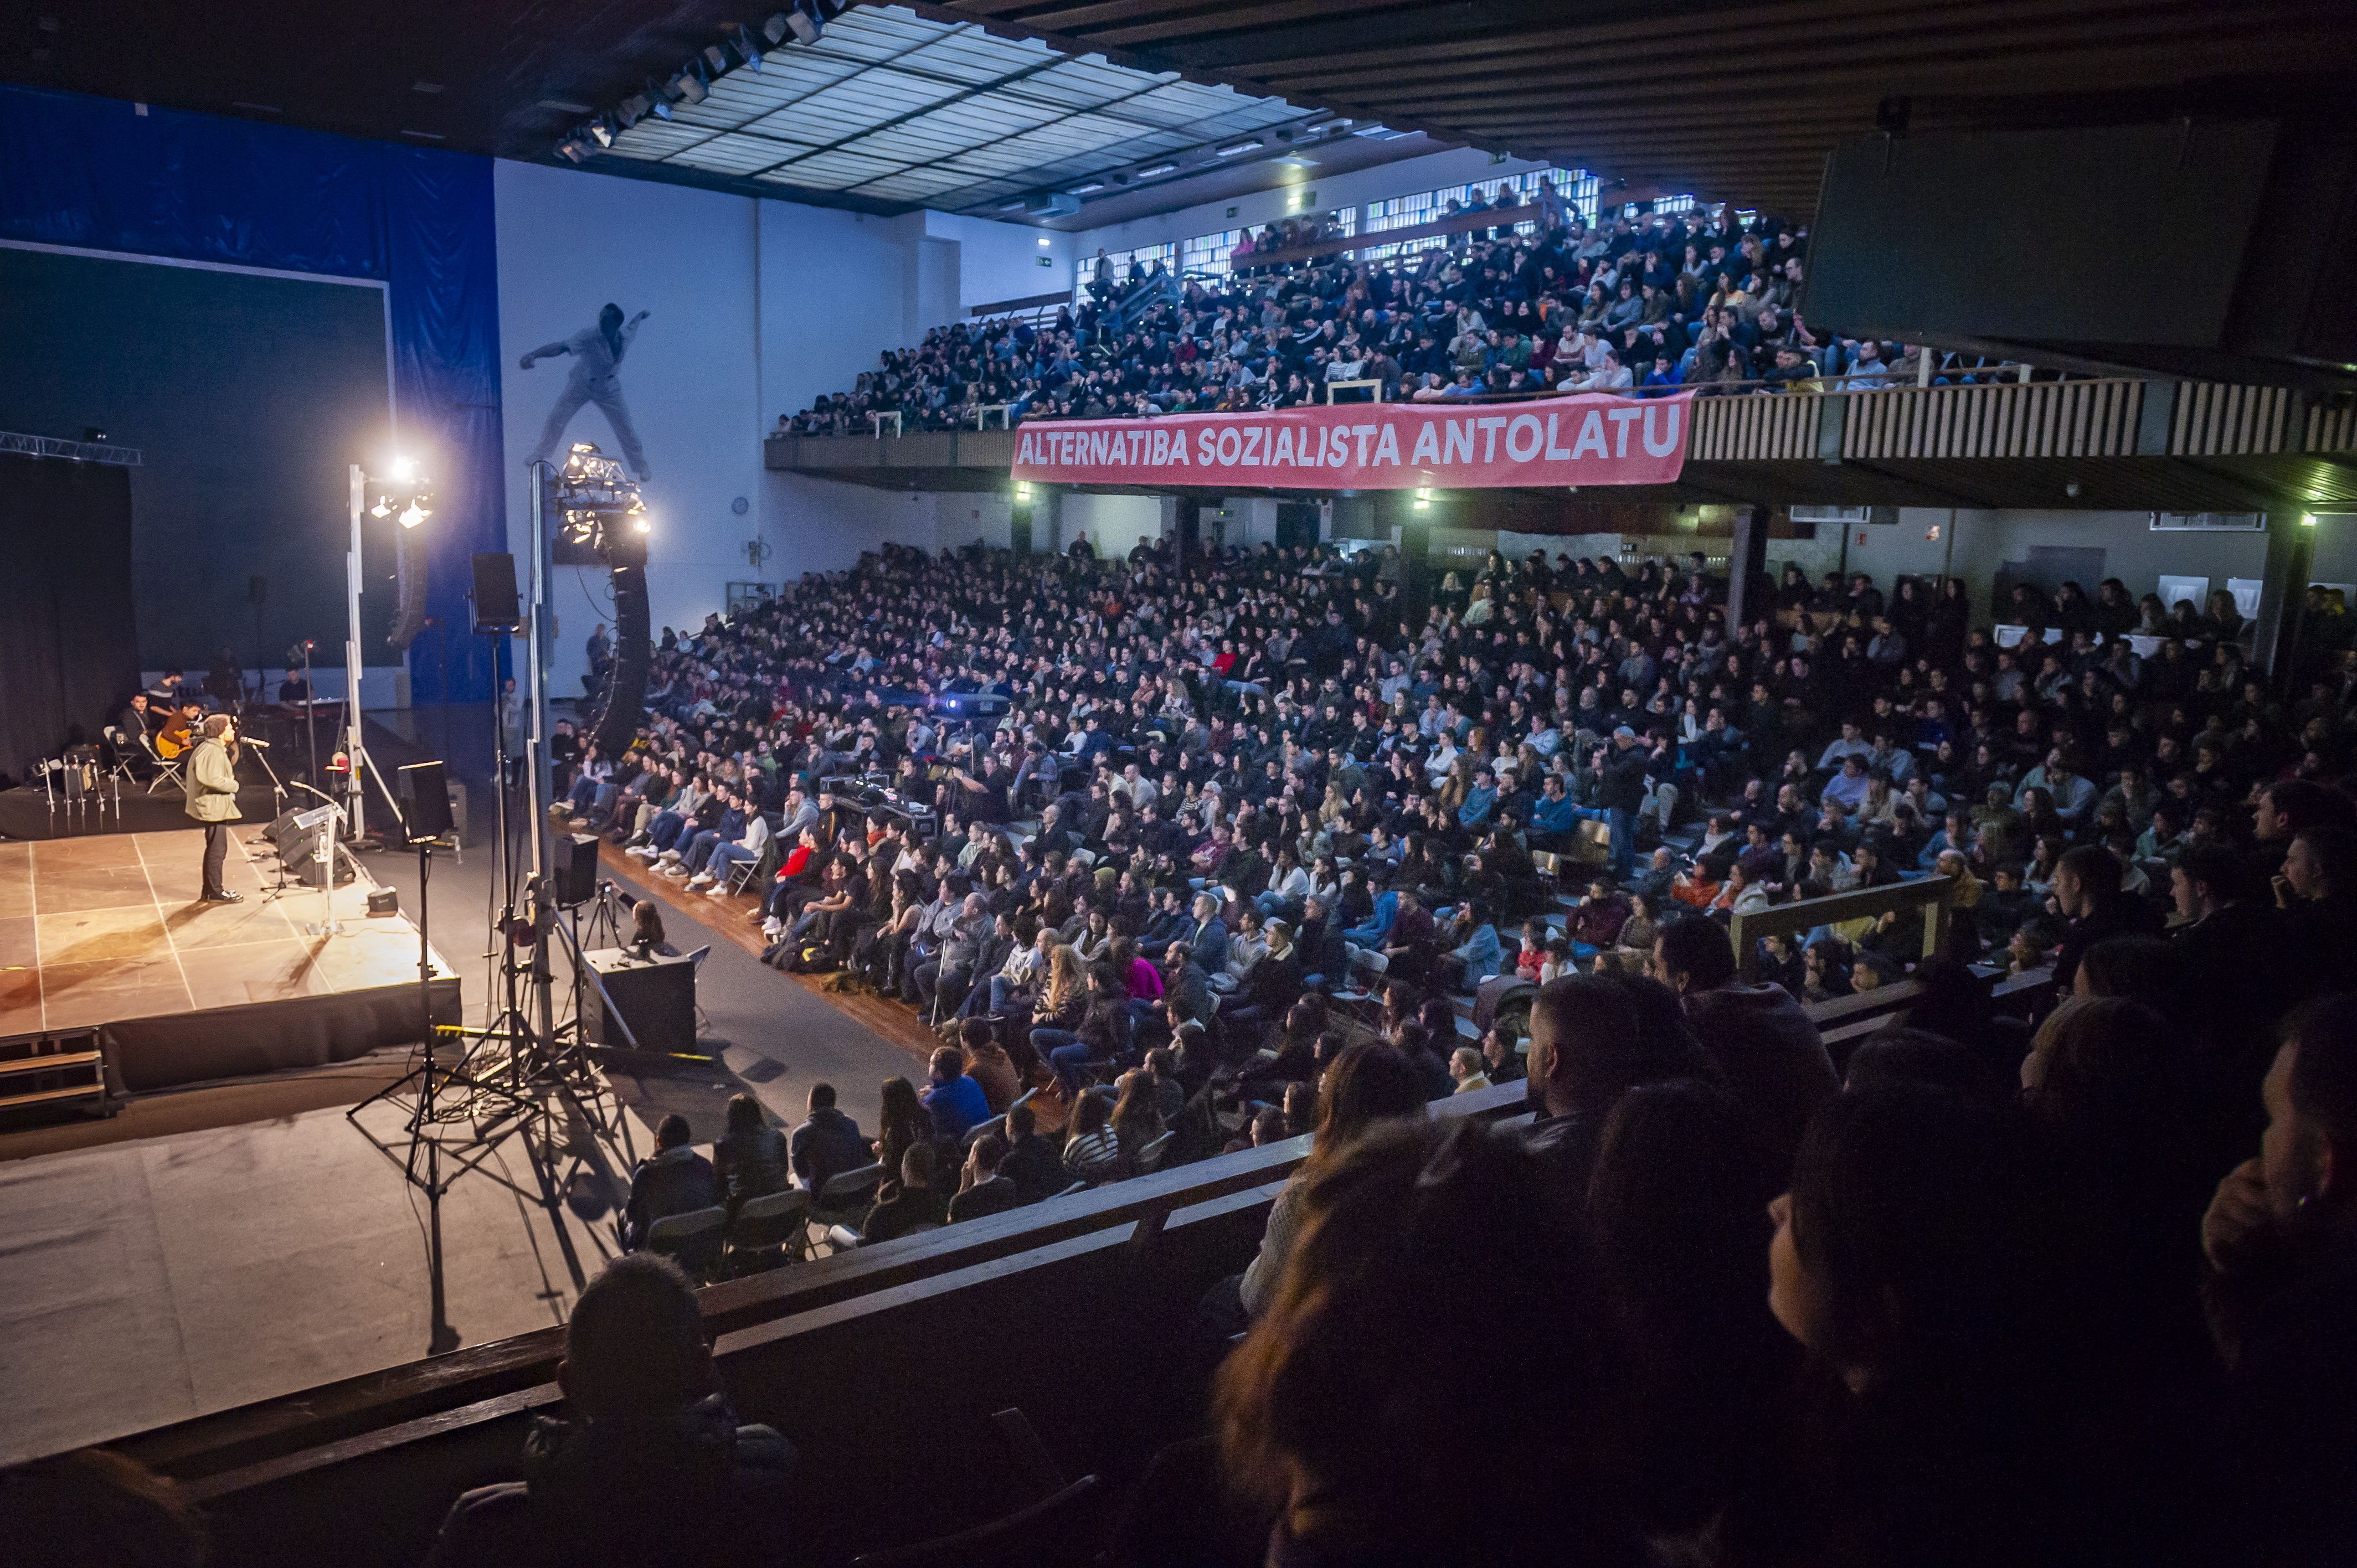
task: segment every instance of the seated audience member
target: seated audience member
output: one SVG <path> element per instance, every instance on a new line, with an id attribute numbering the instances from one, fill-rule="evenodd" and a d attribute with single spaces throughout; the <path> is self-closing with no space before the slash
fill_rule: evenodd
<path id="1" fill-rule="evenodd" d="M 1548 983 L 1533 1000 L 1525 1099 L 1537 1113 L 1526 1133 L 1527 1141 L 1549 1171 L 1561 1200 L 1577 1208 L 1584 1199 L 1605 1120 L 1622 1095 L 1638 1084 L 1717 1076 L 1682 1019 L 1675 1018 L 1676 1000 L 1663 996 L 1672 1019 L 1647 1016 L 1652 1004 L 1641 997 L 1645 982 L 1620 976 L 1572 974 Z"/>
<path id="2" fill-rule="evenodd" d="M 1327 1070 L 1316 1097 L 1316 1126 L 1310 1155 L 1287 1180 L 1272 1207 L 1259 1251 L 1243 1275 L 1227 1285 L 1243 1316 L 1255 1318 L 1266 1308 L 1298 1229 L 1303 1189 L 1330 1157 L 1375 1123 L 1391 1119 L 1420 1121 L 1426 1115 L 1424 1076 L 1403 1056 L 1390 1046 L 1365 1041 L 1344 1049 Z"/>
<path id="3" fill-rule="evenodd" d="M 962 1022 L 959 1031 L 966 1077 L 981 1088 L 990 1114 L 1003 1114 L 1023 1090 L 1022 1078 L 1003 1047 L 998 1044 L 987 1018 L 968 1017 Z"/>
<path id="4" fill-rule="evenodd" d="M 1065 1168 L 1075 1180 L 1095 1183 L 1112 1179 L 1122 1173 L 1124 1153 L 1119 1132 L 1111 1125 L 1111 1105 L 1103 1093 L 1082 1093 L 1074 1101 L 1062 1157 Z"/>
<path id="5" fill-rule="evenodd" d="M 793 1449 L 770 1427 L 739 1424 L 716 1380 L 695 1294 L 672 1262 L 648 1255 L 617 1259 L 581 1294 L 565 1326 L 565 1357 L 557 1372 L 565 1415 L 534 1417 L 523 1456 L 524 1479 L 469 1490 L 453 1505 L 427 1561 L 432 1568 L 619 1568 L 658 1564 L 760 1564 L 773 1563 L 791 1532 L 786 1487 L 797 1460 Z"/>
<path id="6" fill-rule="evenodd" d="M 635 1250 L 645 1245 L 647 1230 L 656 1220 L 721 1205 L 721 1189 L 712 1163 L 691 1146 L 691 1130 L 686 1118 L 673 1112 L 662 1117 L 656 1129 L 656 1152 L 636 1167 L 625 1211 L 623 1239 L 626 1249 Z"/>
<path id="7" fill-rule="evenodd" d="M 792 1185 L 789 1141 L 785 1134 L 769 1123 L 758 1100 L 750 1092 L 740 1092 L 728 1100 L 726 1130 L 714 1145 L 713 1166 L 725 1200 L 732 1211 L 746 1199 L 785 1190 Z"/>
<path id="8" fill-rule="evenodd" d="M 2121 862 L 2110 850 L 2095 844 L 2083 844 L 2065 853 L 2057 863 L 2053 885 L 2054 901 L 2068 922 L 2052 960 L 2056 989 L 2067 992 L 2072 986 L 2081 960 L 2091 946 L 2110 937 L 2158 934 L 2159 917 L 2151 906 L 2122 890 Z"/>
<path id="9" fill-rule="evenodd" d="M 2201 1296 L 2225 1381 L 2226 1409 L 2217 1450 L 2229 1468 L 2221 1489 L 2232 1509 L 2221 1545 L 2253 1563 L 2343 1563 L 2357 1547 L 2357 1514 L 2347 1482 L 2357 1459 L 2357 995 L 2339 993 L 2316 1002 L 2296 1016 L 2263 1086 L 2267 1123 L 2259 1151 L 2223 1178 L 2201 1226 L 2207 1264 Z"/>
<path id="10" fill-rule="evenodd" d="M 1513 1140 L 1462 1122 L 1448 1130 L 1394 1115 L 1320 1149 L 1288 1185 L 1287 1240 L 1248 1337 L 1220 1366 L 1213 1408 L 1227 1486 L 1258 1502 L 1273 1520 L 1266 1553 L 1271 1563 L 1582 1564 L 1630 1568 L 1650 1560 L 1637 1527 L 1587 1455 L 1596 1437 L 1588 1418 L 1604 1400 L 1577 1215 L 1546 1200 L 1534 1159 Z M 1546 1326 L 1500 1358 L 1493 1336 L 1505 1324 Z"/>
<path id="11" fill-rule="evenodd" d="M 920 1141 L 909 1146 L 899 1164 L 899 1182 L 890 1194 L 878 1199 L 863 1222 L 859 1238 L 864 1244 L 890 1240 L 922 1229 L 937 1228 L 948 1220 L 949 1196 L 939 1186 L 939 1160 L 935 1144 Z"/>
<path id="12" fill-rule="evenodd" d="M 944 1046 L 933 1051 L 930 1065 L 930 1085 L 922 1101 L 931 1118 L 934 1135 L 943 1143 L 956 1145 L 972 1128 L 990 1119 L 991 1110 L 982 1086 L 965 1074 L 963 1056 L 958 1047 Z"/>
<path id="13" fill-rule="evenodd" d="M 2058 1402 L 2075 1346 L 2050 1327 L 2061 1304 L 2053 1248 L 2030 1192 L 2030 1164 L 2018 1122 L 2007 1110 L 1930 1084 L 1898 1080 L 1827 1100 L 1811 1120 L 1792 1170 L 1791 1190 L 1772 1205 L 1770 1306 L 1820 1379 L 1819 1412 L 1802 1446 L 1802 1560 L 1953 1564 L 2082 1563 L 2106 1556 L 2125 1520 L 2106 1509 L 2090 1462 L 2059 1451 L 2069 1418 Z"/>
<path id="14" fill-rule="evenodd" d="M 1451 1093 L 1459 1094 L 1475 1092 L 1493 1086 L 1485 1069 L 1481 1052 L 1472 1046 L 1459 1046 L 1451 1052 L 1448 1069 L 1454 1086 Z"/>
<path id="15" fill-rule="evenodd" d="M 1006 1211 L 1023 1202 L 1014 1179 L 1000 1173 L 1000 1165 L 1008 1153 L 1008 1143 L 996 1133 L 985 1133 L 974 1141 L 962 1171 L 959 1192 L 949 1201 L 948 1219 L 953 1223 Z"/>
<path id="16" fill-rule="evenodd" d="M 1707 919 L 1690 917 L 1665 924 L 1656 940 L 1653 955 L 1654 976 L 1676 993 L 1702 1046 L 1748 1111 L 1757 1119 L 1771 1169 L 1786 1170 L 1811 1113 L 1838 1085 L 1816 1025 L 1792 994 L 1779 985 L 1742 983 L 1727 931 Z"/>
<path id="17" fill-rule="evenodd" d="M 793 1131 L 790 1143 L 790 1160 L 793 1176 L 802 1187 L 815 1191 L 834 1176 L 863 1168 L 875 1161 L 875 1153 L 855 1121 L 837 1108 L 835 1089 L 829 1083 L 813 1084 L 807 1097 L 808 1118 Z"/>
<path id="18" fill-rule="evenodd" d="M 999 1174 L 1015 1184 L 1019 1202 L 1028 1205 L 1058 1195 L 1071 1184 L 1057 1151 L 1048 1139 L 1038 1133 L 1036 1114 L 1029 1103 L 1013 1108 L 1007 1112 L 1008 1149 L 996 1167 Z"/>
<path id="19" fill-rule="evenodd" d="M 1768 1202 L 1775 1189 L 1753 1124 L 1727 1090 L 1697 1079 L 1675 1079 L 1631 1088 L 1607 1117 L 1585 1205 L 1605 1308 L 1603 1364 L 1612 1369 L 1613 1396 L 1606 1407 L 1614 1486 L 1650 1536 L 1688 1538 L 1711 1530 L 1749 1547 L 1772 1528 L 1775 1492 L 1791 1482 L 1793 1348 L 1768 1309 Z"/>

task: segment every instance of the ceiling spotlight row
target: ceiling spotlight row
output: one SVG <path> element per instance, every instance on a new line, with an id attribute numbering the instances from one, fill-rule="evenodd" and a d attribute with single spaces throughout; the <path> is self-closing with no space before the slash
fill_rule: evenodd
<path id="1" fill-rule="evenodd" d="M 611 147 L 619 135 L 648 116 L 670 121 L 675 105 L 703 103 L 713 82 L 739 67 L 759 73 L 768 53 L 791 42 L 807 45 L 817 43 L 826 25 L 849 8 L 849 0 L 797 0 L 791 8 L 774 13 L 756 27 L 740 25 L 726 40 L 708 46 L 661 81 L 650 78 L 642 91 L 578 127 L 556 145 L 556 155 L 578 165 L 597 152 Z"/>

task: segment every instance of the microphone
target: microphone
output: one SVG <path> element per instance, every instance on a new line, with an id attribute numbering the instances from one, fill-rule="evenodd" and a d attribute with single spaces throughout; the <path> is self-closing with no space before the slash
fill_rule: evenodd
<path id="1" fill-rule="evenodd" d="M 269 750 L 271 743 L 246 736 L 242 735 L 238 737 L 241 745 L 254 746 Z"/>

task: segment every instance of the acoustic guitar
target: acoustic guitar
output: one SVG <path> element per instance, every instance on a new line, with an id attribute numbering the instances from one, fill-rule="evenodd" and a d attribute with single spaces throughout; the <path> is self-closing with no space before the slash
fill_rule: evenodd
<path id="1" fill-rule="evenodd" d="M 156 738 L 156 747 L 158 757 L 168 761 L 178 757 L 192 747 L 197 738 L 193 725 L 184 714 L 174 714 L 166 724 Z"/>

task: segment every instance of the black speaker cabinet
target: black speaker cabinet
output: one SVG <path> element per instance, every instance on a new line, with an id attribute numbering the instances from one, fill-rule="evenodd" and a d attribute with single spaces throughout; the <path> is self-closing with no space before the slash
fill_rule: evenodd
<path id="1" fill-rule="evenodd" d="M 477 632 L 517 630 L 523 625 L 523 618 L 512 553 L 479 553 L 473 555 L 472 629 Z"/>
<path id="2" fill-rule="evenodd" d="M 600 839 L 595 834 L 558 835 L 554 842 L 554 894 L 558 908 L 571 908 L 587 902 L 595 896 L 597 879 Z"/>
<path id="3" fill-rule="evenodd" d="M 605 997 L 597 1008 L 597 1043 L 610 1050 L 705 1059 L 710 1056 L 695 1040 L 695 963 L 687 956 L 660 956 L 641 960 L 629 950 L 595 950 L 583 955 L 602 986 Z M 617 1023 L 618 1013 L 628 1032 Z"/>
<path id="4" fill-rule="evenodd" d="M 401 790 L 409 802 L 405 811 L 411 843 L 444 837 L 453 830 L 454 822 L 448 785 L 443 762 L 436 760 L 400 768 Z"/>

